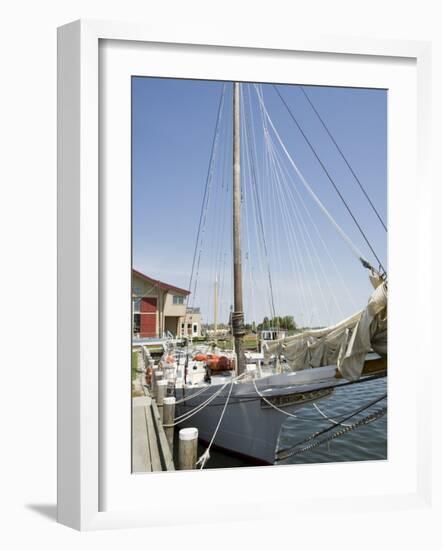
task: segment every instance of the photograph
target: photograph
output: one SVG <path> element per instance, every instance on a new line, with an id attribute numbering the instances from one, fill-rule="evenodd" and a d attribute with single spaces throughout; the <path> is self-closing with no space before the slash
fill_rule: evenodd
<path id="1" fill-rule="evenodd" d="M 131 76 L 132 265 L 131 270 L 131 360 L 130 387 L 132 410 L 132 473 L 387 460 L 387 356 L 388 304 L 387 135 L 388 89 L 325 86 L 271 82 L 244 82 Z"/>

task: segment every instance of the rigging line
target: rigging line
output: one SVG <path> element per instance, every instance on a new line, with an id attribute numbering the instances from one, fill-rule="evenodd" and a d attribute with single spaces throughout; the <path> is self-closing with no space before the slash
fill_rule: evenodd
<path id="1" fill-rule="evenodd" d="M 226 220 L 227 216 L 225 214 L 228 195 L 225 183 L 225 175 L 227 172 L 227 153 L 228 147 L 224 146 L 224 158 L 220 165 L 218 181 L 216 186 L 218 194 L 215 198 L 215 210 L 213 218 L 214 224 L 212 231 L 215 231 L 214 238 L 215 245 L 212 249 L 212 256 L 211 265 L 213 269 L 212 281 L 219 280 L 224 239 L 223 239 Z M 225 123 L 223 127 L 224 135 L 221 132 L 221 143 L 226 143 L 227 139 L 227 126 Z M 213 294 L 209 291 L 209 304 L 213 305 Z M 218 304 L 219 302 L 219 285 L 218 287 Z M 208 314 L 211 308 L 208 308 Z M 222 156 L 220 151 L 220 157 Z"/>
<path id="2" fill-rule="evenodd" d="M 264 396 L 258 389 L 256 385 L 255 378 L 253 381 L 254 388 L 259 397 L 268 405 L 272 408 L 281 413 L 289 417 L 304 421 L 317 423 L 319 419 L 316 417 L 311 418 L 304 416 L 300 416 L 297 414 L 291 413 L 277 406 Z M 316 403 L 312 403 L 313 407 L 319 412 L 322 417 L 336 425 L 338 424 L 336 418 L 340 419 L 343 415 L 342 414 L 338 416 L 334 417 L 330 417 L 325 415 L 319 408 Z M 342 423 L 341 426 L 348 426 L 350 425 Z"/>
<path id="3" fill-rule="evenodd" d="M 215 390 L 213 394 L 207 399 L 191 408 L 191 410 L 184 413 L 180 415 L 175 417 L 173 423 L 169 424 L 165 424 L 164 427 L 172 427 L 178 424 L 183 422 L 197 413 L 210 403 L 217 397 L 218 397 L 227 386 L 236 382 L 245 376 L 245 372 L 237 376 L 232 375 L 231 379 L 222 385 L 220 389 Z M 213 388 L 213 385 L 208 387 Z M 185 404 L 184 407 L 188 407 Z"/>
<path id="4" fill-rule="evenodd" d="M 322 417 L 333 424 L 338 425 L 338 422 L 331 417 L 327 416 L 318 406 L 316 403 L 313 403 L 313 406 Z M 342 423 L 341 425 L 345 427 L 351 426 L 348 424 Z"/>
<path id="5" fill-rule="evenodd" d="M 387 414 L 387 407 L 383 407 L 383 408 L 376 410 L 352 424 L 343 424 L 341 429 L 334 432 L 324 438 L 315 440 L 311 443 L 293 450 L 283 458 L 287 459 L 313 449 L 317 447 L 333 440 L 370 423 L 378 420 Z M 275 462 L 282 460 L 276 457 Z"/>
<path id="6" fill-rule="evenodd" d="M 304 254 L 301 249 L 303 244 L 305 245 L 305 239 L 301 232 L 301 227 L 296 210 L 294 217 L 290 218 L 286 202 L 280 199 L 281 209 L 281 213 L 283 222 L 288 229 L 284 234 L 287 245 L 288 257 L 291 264 L 292 270 L 297 280 L 299 292 L 298 296 L 303 303 L 300 310 L 301 312 L 313 311 L 314 307 L 314 302 L 311 285 L 305 281 L 309 280 L 304 259 L 309 254 L 307 247 Z M 280 187 L 278 174 L 274 170 L 274 184 L 277 190 Z M 268 140 L 266 139 L 266 146 L 270 155 L 270 152 Z M 295 220 L 298 228 L 297 232 L 295 228 L 293 220 Z M 310 296 L 310 307 L 308 307 L 308 293 Z M 302 236 L 301 240 L 298 239 L 298 235 Z"/>
<path id="7" fill-rule="evenodd" d="M 189 401 L 194 398 L 200 395 L 206 391 L 212 386 L 208 385 L 193 393 L 188 396 L 186 396 L 181 399 L 175 401 L 175 405 L 183 403 Z"/>
<path id="8" fill-rule="evenodd" d="M 251 144 L 250 121 L 247 110 L 244 107 L 245 119 L 245 132 L 248 149 L 250 165 L 252 188 L 254 192 L 253 194 L 256 202 L 256 209 L 258 213 L 259 223 L 261 231 L 263 244 L 267 266 L 267 272 L 270 291 L 271 303 L 273 317 L 275 317 L 275 307 L 273 287 L 269 258 L 268 249 L 265 235 L 260 197 L 258 192 L 254 156 L 251 148 Z M 251 109 L 251 105 L 249 101 L 249 109 Z M 250 98 L 250 91 L 248 87 L 249 96 Z"/>
<path id="9" fill-rule="evenodd" d="M 286 201 L 281 201 L 282 205 L 281 212 L 285 219 L 287 226 L 289 230 L 286 234 L 287 241 L 292 240 L 298 241 L 297 234 L 301 236 L 300 243 L 304 246 L 305 253 L 303 254 L 297 246 L 300 258 L 308 258 L 309 262 L 303 263 L 305 279 L 308 280 L 306 263 L 309 263 L 318 287 L 319 292 L 323 301 L 324 308 L 327 310 L 328 317 L 330 317 L 330 312 L 328 309 L 328 305 L 323 292 L 321 283 L 316 270 L 311 252 L 307 244 L 305 237 L 308 233 L 305 227 L 302 231 L 304 223 L 296 204 L 293 212 L 294 216 L 290 218 Z M 275 174 L 275 182 L 281 190 L 280 193 L 283 194 L 281 178 L 276 169 L 276 165 L 274 166 Z M 308 286 L 311 298 L 311 310 L 314 309 L 315 300 L 313 298 L 313 291 L 309 282 Z M 271 152 L 273 164 L 275 164 L 275 153 L 272 144 L 268 143 L 270 154 Z M 293 220 L 295 220 L 298 228 L 298 233 L 295 228 Z M 289 251 L 294 250 L 293 246 L 288 248 Z M 291 260 L 293 255 L 289 253 L 288 255 Z"/>
<path id="10" fill-rule="evenodd" d="M 227 209 L 227 204 L 228 194 L 227 190 L 226 190 L 222 208 L 222 219 L 223 217 L 222 228 L 220 234 L 220 239 L 219 256 L 217 260 L 218 288 L 218 297 L 219 319 L 222 319 L 221 304 L 222 304 L 221 299 L 223 290 L 223 286 L 222 271 L 224 268 L 226 252 L 226 242 L 230 242 L 230 238 L 225 237 L 226 233 L 226 221 L 229 217 L 226 215 Z"/>
<path id="11" fill-rule="evenodd" d="M 307 216 L 307 220 L 313 228 L 319 241 L 322 245 L 326 255 L 334 268 L 338 277 L 355 309 L 356 305 L 352 296 L 337 266 L 335 261 L 320 232 L 301 194 L 296 186 L 291 186 L 289 189 L 289 181 L 290 175 L 284 173 L 283 178 L 287 187 L 287 192 L 293 204 L 298 204 L 294 195 L 295 191 L 299 202 Z M 342 314 L 343 312 L 340 303 L 337 299 L 332 287 L 330 287 L 330 283 L 325 274 L 324 268 L 320 259 L 318 251 L 315 248 L 315 255 L 321 267 L 321 271 L 329 289 L 333 296 L 335 303 Z M 307 231 L 307 224 L 301 216 L 301 220 L 305 231 Z M 313 240 L 309 232 L 308 237 L 313 249 L 314 247 Z"/>
<path id="12" fill-rule="evenodd" d="M 309 237 L 312 249 L 315 248 L 304 221 L 296 203 L 292 197 L 292 202 L 294 206 L 295 217 L 308 259 L 309 258 L 311 267 L 320 293 L 329 318 L 331 317 L 330 312 L 321 283 L 315 268 L 313 257 L 304 237 L 304 233 Z M 280 176 L 284 179 L 280 163 L 277 158 L 276 151 L 273 141 L 269 133 L 265 131 L 265 140 L 270 154 L 272 158 L 272 163 L 274 171 L 275 181 L 282 190 L 283 188 Z M 286 215 L 289 222 L 290 218 L 288 214 L 287 201 L 283 201 L 283 204 L 287 212 Z M 293 235 L 296 235 L 293 224 L 290 223 Z M 317 258 L 321 268 L 324 271 L 318 255 L 316 252 Z M 303 233 L 300 223 L 301 221 L 304 231 Z M 314 303 L 312 296 L 312 308 Z M 326 280 L 325 273 L 323 273 L 324 278 Z M 279 168 L 279 175 L 277 168 Z"/>
<path id="13" fill-rule="evenodd" d="M 193 297 L 193 308 L 196 300 L 197 292 L 197 287 L 199 279 L 199 273 L 202 255 L 203 255 L 204 239 L 207 229 L 206 225 L 207 221 L 207 216 L 209 209 L 210 201 L 213 200 L 211 196 L 211 190 L 213 186 L 214 177 L 215 161 L 215 157 L 218 150 L 218 146 L 220 131 L 219 126 L 215 139 L 214 153 L 212 159 L 212 163 L 210 171 L 209 180 L 209 187 L 208 191 L 206 204 L 204 210 L 202 228 L 199 251 L 196 270 L 196 274 L 194 286 Z M 220 120 L 222 115 L 222 110 L 221 108 Z"/>
<path id="14" fill-rule="evenodd" d="M 268 191 L 268 198 L 267 202 L 269 210 L 267 218 L 271 227 L 273 226 L 274 230 L 271 234 L 272 240 L 272 250 L 274 254 L 274 262 L 282 270 L 283 262 L 281 252 L 281 247 L 282 239 L 278 237 L 276 229 L 280 226 L 279 221 L 280 221 L 278 207 L 284 216 L 284 212 L 281 208 L 281 202 L 278 190 L 278 179 L 273 156 L 268 143 L 268 134 L 266 120 L 259 104 L 259 109 L 263 133 L 263 146 L 265 151 L 267 183 L 265 187 Z M 272 319 L 276 318 L 276 325 L 279 329 L 279 318 L 273 313 Z M 293 271 L 298 275 L 297 271 L 294 267 L 292 258 L 290 257 L 292 265 Z M 287 239 L 288 232 L 285 236 Z M 270 181 L 271 185 L 268 184 Z"/>
<path id="15" fill-rule="evenodd" d="M 298 129 L 319 163 L 323 170 L 351 217 L 379 265 L 382 270 L 386 272 L 382 264 L 371 243 L 353 213 L 331 175 L 317 153 L 298 121 L 277 87 L 278 86 L 272 85 Z"/>
<path id="16" fill-rule="evenodd" d="M 306 135 L 298 121 L 277 87 L 272 83 L 273 88 L 274 88 L 289 114 L 292 119 L 319 163 L 330 182 L 344 205 L 354 222 L 378 263 L 381 268 L 385 272 L 381 262 L 368 238 L 353 213 L 331 175 L 317 153 L 311 142 Z"/>
<path id="17" fill-rule="evenodd" d="M 273 175 L 274 175 L 274 164 L 269 151 L 267 151 L 268 163 L 268 172 L 267 186 L 268 192 L 267 209 L 268 207 L 267 215 L 269 239 L 271 244 L 271 248 L 273 256 L 272 264 L 279 274 L 282 270 L 283 262 L 281 251 L 281 240 L 278 234 L 279 215 L 277 197 L 275 190 Z M 278 301 L 280 304 L 282 303 L 280 291 L 282 285 L 278 285 L 277 291 Z M 273 315 L 272 326 L 278 327 L 279 319 Z M 268 184 L 269 181 L 271 185 Z"/>
<path id="18" fill-rule="evenodd" d="M 265 252 L 263 251 L 262 240 L 260 237 L 260 233 L 258 217 L 256 209 L 256 204 L 254 200 L 251 200 L 250 208 L 251 212 L 251 222 L 254 232 L 254 241 L 256 250 L 255 259 L 257 265 L 259 276 L 258 275 L 259 287 L 258 292 L 260 296 L 261 313 L 264 310 L 264 316 L 272 317 L 273 311 L 271 298 L 270 296 L 268 284 L 266 284 L 267 279 L 265 266 L 266 264 L 265 259 Z M 253 197 L 253 190 L 251 190 L 249 195 Z"/>
<path id="19" fill-rule="evenodd" d="M 373 380 L 387 376 L 385 375 L 372 375 L 374 376 L 359 379 L 355 381 L 348 381 L 340 384 L 322 385 L 316 389 L 325 390 L 331 389 L 336 390 L 344 388 L 349 385 L 361 383 L 367 383 Z M 244 403 L 259 402 L 261 398 L 253 393 L 250 393 L 241 397 L 232 397 L 231 403 L 234 404 Z M 341 418 L 349 413 L 345 412 L 333 417 L 335 419 L 345 422 L 346 418 Z M 217 407 L 222 406 L 223 402 L 217 402 L 213 403 L 212 401 L 206 406 L 211 407 Z M 312 421 L 311 417 L 297 415 L 297 419 Z M 183 407 L 191 409 L 191 405 L 184 404 Z M 318 417 L 314 421 L 322 420 Z M 266 398 L 272 397 L 271 395 L 267 395 Z M 192 411 L 189 411 L 184 414 L 188 414 Z M 313 390 L 304 390 L 308 392 Z M 228 380 L 225 385 L 229 384 Z M 301 391 L 296 393 L 302 393 Z M 309 403 L 305 403 L 306 406 Z M 169 425 L 164 427 L 170 427 Z"/>
<path id="20" fill-rule="evenodd" d="M 312 311 L 314 302 L 311 290 L 310 285 L 308 287 L 310 295 L 310 308 L 307 304 L 307 294 L 304 282 L 308 280 L 307 271 L 304 262 L 304 255 L 301 251 L 301 247 L 298 243 L 298 232 L 294 229 L 293 218 L 290 219 L 286 203 L 279 196 L 280 200 L 281 213 L 282 221 L 287 230 L 283 232 L 285 239 L 288 253 L 287 255 L 293 272 L 297 280 L 297 288 L 301 291 L 297 294 L 299 301 L 303 303 L 300 309 L 304 312 Z M 275 171 L 274 178 L 274 187 L 279 191 L 279 177 Z M 295 219 L 299 230 L 300 228 L 299 221 L 296 216 Z M 304 277 L 301 276 L 301 270 L 304 274 Z M 283 194 L 279 192 L 278 196 Z"/>
<path id="21" fill-rule="evenodd" d="M 164 427 L 172 427 L 177 425 L 187 420 L 199 412 L 207 406 L 218 397 L 225 388 L 230 382 L 230 381 L 222 385 L 220 389 L 215 391 L 208 399 L 197 405 L 191 408 L 191 410 L 186 412 L 179 416 L 176 416 L 173 423 L 168 424 L 164 424 Z"/>
<path id="22" fill-rule="evenodd" d="M 210 186 L 212 178 L 214 159 L 219 131 L 220 123 L 223 107 L 226 88 L 226 84 L 224 83 L 221 91 L 213 139 L 212 141 L 210 157 L 206 178 L 205 188 L 201 208 L 194 253 L 192 262 L 191 275 L 189 283 L 189 292 L 191 292 L 195 267 L 198 245 L 200 242 L 200 251 L 202 246 L 200 240 L 203 224 L 205 221 L 205 215 L 209 198 Z M 195 282 L 194 296 L 195 298 L 196 290 L 196 284 Z M 187 310 L 188 298 L 187 296 L 186 307 L 186 312 Z"/>
<path id="23" fill-rule="evenodd" d="M 266 227 L 271 228 L 273 225 L 273 221 L 275 216 L 273 210 L 274 198 L 271 187 L 268 183 L 271 179 L 271 170 L 270 159 L 267 148 L 264 148 L 264 169 L 263 176 L 261 179 L 261 186 L 263 197 L 263 201 L 266 208 L 265 215 Z M 278 258 L 277 259 L 275 244 L 275 237 L 273 232 L 268 231 L 268 236 L 270 245 L 271 257 L 271 262 L 276 266 Z M 270 321 L 267 322 L 266 329 L 272 325 L 271 320 L 273 316 L 271 305 L 269 307 L 269 317 Z"/>
<path id="24" fill-rule="evenodd" d="M 258 389 L 256 385 L 255 379 L 252 380 L 256 392 L 261 399 L 268 405 L 272 408 L 285 415 L 292 418 L 305 421 L 318 422 L 318 417 L 312 418 L 298 415 L 287 411 L 277 406 L 264 396 Z M 324 418 L 335 425 L 341 425 L 345 427 L 351 426 L 349 424 L 341 423 L 335 418 L 340 418 L 344 415 L 333 417 L 328 416 L 320 410 L 316 403 L 313 402 L 312 404 L 319 414 Z"/>
<path id="25" fill-rule="evenodd" d="M 289 452 L 306 443 L 326 433 L 354 417 L 355 416 L 360 413 L 381 401 L 387 398 L 387 394 L 386 393 L 381 396 L 373 400 L 359 408 L 354 411 L 341 420 L 334 424 L 320 431 L 316 432 L 312 434 L 306 438 L 287 448 L 281 449 L 276 452 L 279 461 L 290 456 Z"/>
<path id="26" fill-rule="evenodd" d="M 327 169 L 319 157 L 311 143 L 304 132 L 284 99 L 275 85 L 272 85 L 286 108 L 290 116 L 297 126 L 328 178 L 344 205 L 371 251 L 378 263 L 381 269 L 386 273 L 386 271 L 381 262 L 374 249 L 344 198 Z M 349 243 L 351 242 L 349 238 L 340 227 L 319 199 L 310 187 L 290 156 L 274 126 L 266 109 L 266 114 L 269 119 L 270 124 L 288 157 L 289 160 L 303 182 L 308 188 L 310 193 L 327 216 L 334 224 L 341 234 Z M 359 259 L 365 267 L 372 267 L 357 249 L 353 243 L 351 243 L 352 248 L 354 252 L 358 251 Z M 261 97 L 259 101 L 264 101 Z"/>
<path id="27" fill-rule="evenodd" d="M 325 122 L 314 105 L 311 99 L 307 93 L 303 86 L 299 86 L 304 95 L 330 138 L 355 179 L 364 195 L 384 228 L 387 233 L 388 231 L 386 225 L 362 184 L 354 171 L 346 157 L 331 133 Z"/>
<path id="28" fill-rule="evenodd" d="M 203 469 L 206 463 L 210 458 L 210 450 L 215 439 L 223 419 L 230 399 L 233 388 L 234 383 L 234 379 L 232 379 L 228 395 L 226 400 L 216 427 L 209 444 L 207 448 L 204 452 L 199 458 L 196 464 L 200 465 L 200 469 Z"/>
<path id="29" fill-rule="evenodd" d="M 224 235 L 227 217 L 226 215 L 228 199 L 229 198 L 228 187 L 225 182 L 226 178 L 228 161 L 228 156 L 227 151 L 228 147 L 224 147 L 224 160 L 222 176 L 221 191 L 222 195 L 224 192 L 224 197 L 221 197 L 222 206 L 221 223 L 221 229 L 219 235 L 218 251 L 216 261 L 218 271 L 220 270 L 221 264 L 224 248 L 223 243 L 225 243 Z"/>
<path id="30" fill-rule="evenodd" d="M 290 155 L 275 127 L 265 107 L 263 100 L 260 95 L 259 91 L 255 84 L 255 89 L 266 116 L 282 148 L 290 163 L 306 189 L 312 198 L 325 215 L 336 230 L 347 244 L 353 253 L 363 264 L 370 265 L 368 261 L 363 256 L 361 252 L 339 225 L 313 190 Z"/>
<path id="31" fill-rule="evenodd" d="M 278 160 L 280 154 L 272 143 L 281 172 L 282 178 L 286 185 L 289 200 L 291 200 L 296 210 L 298 210 L 297 203 L 300 202 L 309 220 L 326 252 L 340 279 L 346 289 L 351 301 L 353 301 L 351 296 L 337 268 L 336 264 L 327 247 L 304 201 L 297 187 L 298 186 L 288 186 L 290 176 L 287 171 L 286 167 L 283 167 L 282 160 Z M 307 225 L 301 216 L 301 218 L 304 228 L 310 242 L 311 246 L 321 270 L 324 279 L 337 308 L 343 316 L 344 313 L 342 307 L 332 286 L 326 276 L 323 264 L 316 246 L 310 233 L 307 228 Z M 298 202 L 294 197 L 293 191 L 295 191 L 299 200 Z"/>
<path id="32" fill-rule="evenodd" d="M 314 252 L 325 282 L 328 283 L 322 263 L 313 241 L 305 223 L 298 209 L 296 202 L 292 199 L 295 214 L 297 214 L 305 232 L 300 232 L 303 240 L 305 249 L 307 253 L 314 276 L 328 316 L 328 322 L 331 322 L 331 316 L 330 311 L 321 282 L 316 269 L 315 268 L 315 263 L 313 259 L 313 254 L 308 246 L 304 237 L 304 233 L 309 239 L 312 251 Z M 274 158 L 274 164 L 277 160 L 275 148 L 270 136 L 268 135 L 267 137 L 272 154 Z M 279 178 L 275 167 L 275 176 L 279 182 Z M 336 304 L 339 310 L 339 304 L 336 299 Z M 280 172 L 282 166 L 278 165 Z M 299 221 L 297 226 L 300 227 Z M 329 290 L 333 293 L 332 289 Z M 282 187 L 281 182 L 280 185 Z"/>
<path id="33" fill-rule="evenodd" d="M 251 220 L 248 219 L 251 217 L 248 206 L 248 195 L 247 182 L 250 186 L 250 178 L 244 170 L 244 183 L 243 187 L 244 199 L 244 210 L 245 216 L 244 216 L 246 239 L 247 246 L 246 251 L 246 269 L 248 270 L 249 280 L 249 289 L 248 304 L 245 310 L 249 311 L 250 320 L 255 320 L 254 294 L 254 283 L 252 275 L 252 270 L 253 268 L 251 259 L 252 257 L 252 253 L 250 239 L 250 228 Z M 247 153 L 247 146 L 244 153 L 247 161 L 245 164 L 250 172 L 250 159 Z M 241 120 L 243 120 L 243 110 L 241 110 Z M 244 140 L 246 143 L 246 136 L 244 136 Z M 243 129 L 246 125 L 242 125 Z"/>
<path id="34" fill-rule="evenodd" d="M 255 190 L 249 177 L 250 195 L 253 199 L 251 202 L 250 215 L 253 222 L 253 228 L 255 231 L 255 243 L 259 267 L 260 277 L 260 286 L 264 287 L 263 293 L 265 296 L 266 305 L 264 309 L 268 308 L 270 318 L 275 312 L 273 295 L 270 291 L 270 285 L 267 285 L 261 281 L 268 280 L 268 276 L 270 268 L 270 261 L 268 255 L 268 248 L 263 249 L 263 240 L 266 241 L 265 237 L 262 213 L 261 202 L 256 200 Z M 248 131 L 245 135 L 247 146 L 243 149 L 248 161 L 249 174 L 251 172 L 250 163 L 250 159 L 251 151 L 257 151 L 256 142 L 254 133 L 253 124 L 248 125 Z M 255 179 L 254 183 L 257 184 L 257 178 L 260 173 L 255 171 Z M 251 108 L 249 103 L 250 116 L 252 116 Z M 249 98 L 250 100 L 250 90 L 247 88 Z M 258 207 L 261 212 L 261 218 L 258 213 Z M 244 117 L 244 128 L 246 128 L 245 119 Z"/>
<path id="35" fill-rule="evenodd" d="M 215 280 L 217 276 L 218 266 L 217 256 L 221 246 L 220 238 L 216 238 L 222 233 L 219 229 L 222 219 L 217 205 L 222 203 L 222 199 L 225 187 L 223 179 L 226 165 L 227 165 L 225 158 L 223 163 L 223 153 L 226 158 L 227 147 L 222 148 L 226 141 L 227 131 L 226 119 L 224 115 L 225 109 L 223 106 L 219 124 L 219 134 L 215 147 L 216 161 L 214 161 L 212 171 L 212 182 L 210 183 L 211 193 L 207 200 L 207 210 L 205 214 L 206 221 L 203 233 L 201 237 L 201 248 L 198 263 L 197 278 L 195 282 L 194 302 L 197 298 L 197 286 L 199 283 L 199 268 L 203 256 L 207 264 L 207 275 L 204 282 Z M 207 302 L 206 306 L 207 316 L 207 322 L 211 319 L 214 311 L 213 305 L 213 292 L 209 289 L 213 288 L 208 283 L 207 288 Z M 213 246 L 208 247 L 203 247 L 203 240 L 212 242 Z M 213 267 L 213 276 L 211 277 L 209 272 Z M 216 206 L 212 215 L 213 205 Z M 200 301 L 204 298 L 201 294 Z"/>

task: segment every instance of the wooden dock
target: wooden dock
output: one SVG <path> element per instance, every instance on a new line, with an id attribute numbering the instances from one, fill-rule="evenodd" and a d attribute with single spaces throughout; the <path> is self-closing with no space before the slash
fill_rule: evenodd
<path id="1" fill-rule="evenodd" d="M 175 470 L 172 456 L 162 423 L 158 409 L 154 399 L 148 394 L 141 397 L 132 397 L 133 414 L 132 419 L 133 438 L 132 461 L 132 472 L 136 473 L 166 471 L 171 471 Z"/>
<path id="2" fill-rule="evenodd" d="M 166 388 L 159 376 L 163 372 L 155 374 L 148 387 L 146 383 L 146 370 L 152 366 L 150 353 L 146 353 L 146 349 L 142 348 L 136 352 L 137 354 L 138 374 L 132 382 L 132 473 L 171 471 L 175 470 L 173 459 L 174 431 L 172 424 L 174 419 L 175 403 L 175 397 L 166 397 Z M 195 427 L 179 430 L 179 456 L 178 465 L 179 469 L 196 469 L 198 431 Z M 162 415 L 166 426 L 166 432 L 163 426 Z M 151 395 L 150 391 L 153 383 L 154 389 Z"/>

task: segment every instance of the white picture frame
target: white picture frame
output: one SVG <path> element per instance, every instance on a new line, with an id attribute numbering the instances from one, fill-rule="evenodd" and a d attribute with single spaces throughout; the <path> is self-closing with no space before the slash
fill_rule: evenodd
<path id="1" fill-rule="evenodd" d="M 58 498 L 58 521 L 80 530 L 122 527 L 148 526 L 173 523 L 209 521 L 213 513 L 185 514 L 168 498 L 161 498 L 159 486 L 174 486 L 187 476 L 194 484 L 196 493 L 202 490 L 201 475 L 210 475 L 214 485 L 229 475 L 233 484 L 244 480 L 250 488 L 259 475 L 269 486 L 277 480 L 282 483 L 293 467 L 258 469 L 249 472 L 239 471 L 170 474 L 174 479 L 166 483 L 166 478 L 144 476 L 143 484 L 150 483 L 156 506 L 132 506 L 122 498 L 121 505 L 104 506 L 101 487 L 106 477 L 103 466 L 103 455 L 109 450 L 103 440 L 102 425 L 107 396 L 102 393 L 100 347 L 101 329 L 100 306 L 105 292 L 102 287 L 102 230 L 107 227 L 100 222 L 103 190 L 100 186 L 100 59 L 100 42 L 109 41 L 130 44 L 167 44 L 174 47 L 174 57 L 193 46 L 207 48 L 206 56 L 215 48 L 228 50 L 230 56 L 258 52 L 281 56 L 296 52 L 350 59 L 362 64 L 364 59 L 411 60 L 416 66 L 418 124 L 414 141 L 410 142 L 417 160 L 419 199 L 416 217 L 418 242 L 428 244 L 419 248 L 419 266 L 416 280 L 424 281 L 412 306 L 431 316 L 431 236 L 428 213 L 431 202 L 431 184 L 428 173 L 430 103 L 428 99 L 431 61 L 429 43 L 343 37 L 305 37 L 299 34 L 267 44 L 264 37 L 244 39 L 226 34 L 222 39 L 207 39 L 204 34 L 187 36 L 185 30 L 168 35 L 134 24 L 93 21 L 77 21 L 60 28 L 58 34 L 58 235 Z M 409 465 L 414 468 L 412 488 L 354 495 L 350 491 L 336 497 L 339 506 L 357 505 L 368 510 L 372 507 L 390 509 L 427 506 L 431 499 L 430 434 L 426 421 L 430 405 L 421 380 L 415 380 L 417 408 L 412 408 L 416 455 Z M 330 494 L 313 491 L 314 498 L 272 494 L 271 499 L 302 508 L 304 512 L 326 510 L 331 505 Z M 242 516 L 244 520 L 272 515 L 266 507 L 269 497 L 268 491 L 252 491 L 242 502 L 254 503 Z M 231 521 L 232 513 L 225 506 L 227 495 L 218 495 L 216 521 Z M 426 336 L 418 348 L 425 358 L 425 344 L 431 336 Z"/>

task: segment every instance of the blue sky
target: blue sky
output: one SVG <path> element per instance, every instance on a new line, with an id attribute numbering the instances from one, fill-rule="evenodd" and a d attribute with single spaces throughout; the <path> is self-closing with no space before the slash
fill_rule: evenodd
<path id="1" fill-rule="evenodd" d="M 205 187 L 220 98 L 224 87 L 223 105 L 202 245 L 196 287 L 189 304 L 201 307 L 205 321 L 213 321 L 213 284 L 218 276 L 220 291 L 220 321 L 226 321 L 231 304 L 231 101 L 231 83 L 139 77 L 132 80 L 133 250 L 133 266 L 146 274 L 188 289 L 202 199 Z M 271 294 L 267 276 L 270 270 L 275 308 L 277 315 L 293 315 L 302 326 L 335 322 L 366 304 L 371 290 L 367 274 L 305 190 L 273 133 L 274 161 L 266 152 L 259 102 L 254 85 L 242 85 L 243 110 L 253 128 L 257 182 L 253 184 L 247 135 L 242 134 L 244 296 L 246 320 L 258 322 L 271 313 Z M 306 86 L 307 92 L 385 221 L 387 217 L 387 91 L 377 90 Z M 387 235 L 299 88 L 282 84 L 279 89 L 354 213 L 385 267 L 387 263 Z M 375 260 L 323 171 L 271 85 L 262 85 L 264 103 L 274 125 L 290 155 L 316 194 L 367 259 L 375 264 Z M 254 192 L 258 194 L 262 210 L 264 237 L 260 228 Z"/>

